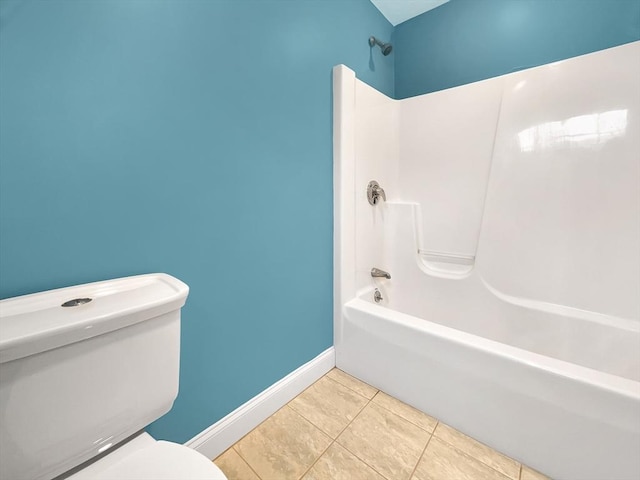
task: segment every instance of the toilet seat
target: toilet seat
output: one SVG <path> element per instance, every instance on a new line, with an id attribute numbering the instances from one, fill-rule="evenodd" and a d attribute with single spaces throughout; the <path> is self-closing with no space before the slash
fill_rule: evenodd
<path id="1" fill-rule="evenodd" d="M 153 445 L 136 452 L 104 471 L 102 475 L 94 476 L 94 480 L 112 480 L 116 479 L 141 480 L 226 480 L 225 476 L 214 463 L 196 451 L 182 445 L 164 441 L 158 441 Z"/>
<path id="2" fill-rule="evenodd" d="M 119 448 L 105 457 L 72 475 L 66 480 L 214 480 L 228 480 L 222 471 L 210 460 L 198 452 L 186 446 L 166 441 L 156 441 L 149 435 L 144 433 L 127 445 Z"/>

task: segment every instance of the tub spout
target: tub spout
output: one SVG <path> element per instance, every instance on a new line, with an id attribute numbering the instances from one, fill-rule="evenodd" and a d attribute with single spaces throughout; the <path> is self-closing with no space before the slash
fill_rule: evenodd
<path id="1" fill-rule="evenodd" d="M 387 272 L 377 268 L 372 268 L 371 271 L 371 276 L 375 278 L 379 277 L 382 278 L 391 279 L 391 275 Z"/>

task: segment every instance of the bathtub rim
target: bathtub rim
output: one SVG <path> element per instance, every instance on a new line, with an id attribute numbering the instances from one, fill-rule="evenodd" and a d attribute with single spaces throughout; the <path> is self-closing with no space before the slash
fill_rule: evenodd
<path id="1" fill-rule="evenodd" d="M 397 325 L 405 326 L 426 334 L 445 338 L 451 342 L 471 349 L 502 358 L 508 361 L 515 361 L 551 374 L 614 393 L 635 401 L 640 402 L 640 381 L 618 376 L 566 361 L 533 352 L 489 339 L 431 321 L 400 312 L 387 307 L 373 304 L 358 297 L 354 297 L 343 305 L 342 312 L 345 318 L 349 318 L 349 309 L 359 310 Z"/>

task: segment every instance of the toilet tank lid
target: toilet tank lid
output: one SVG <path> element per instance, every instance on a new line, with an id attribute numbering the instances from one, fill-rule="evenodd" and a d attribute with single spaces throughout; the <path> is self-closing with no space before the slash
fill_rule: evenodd
<path id="1" fill-rule="evenodd" d="M 86 284 L 58 289 L 7 299 L 0 301 L 0 363 L 6 362 L 116 330 L 181 308 L 184 304 L 190 288 L 178 279 L 163 273 L 154 273 Z"/>

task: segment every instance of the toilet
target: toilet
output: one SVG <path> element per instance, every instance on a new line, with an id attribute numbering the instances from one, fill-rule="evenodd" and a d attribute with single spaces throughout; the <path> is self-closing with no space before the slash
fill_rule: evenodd
<path id="1" fill-rule="evenodd" d="M 177 395 L 179 379 L 180 313 L 189 292 L 188 286 L 168 274 L 150 274 L 88 284 L 17 297 L 0 301 L 0 478 L 15 480 L 177 480 L 226 480 L 224 474 L 206 457 L 183 445 L 155 439 L 143 429 L 170 410 Z"/>

